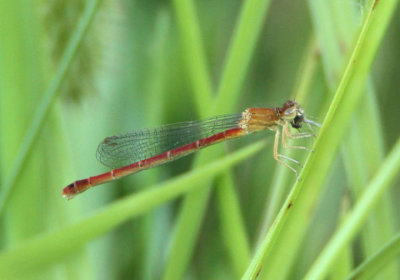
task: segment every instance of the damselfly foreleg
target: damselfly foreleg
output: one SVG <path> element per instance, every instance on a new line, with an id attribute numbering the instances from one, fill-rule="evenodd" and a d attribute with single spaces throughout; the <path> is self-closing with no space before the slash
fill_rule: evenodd
<path id="1" fill-rule="evenodd" d="M 276 128 L 271 129 L 275 131 L 275 138 L 274 143 L 273 156 L 276 161 L 284 166 L 288 168 L 293 172 L 295 173 L 297 179 L 299 179 L 298 176 L 297 170 L 285 162 L 280 159 L 281 158 L 288 160 L 302 167 L 302 165 L 299 161 L 278 153 L 278 149 L 280 140 L 280 131 L 278 127 L 274 127 Z"/>
<path id="2" fill-rule="evenodd" d="M 313 151 L 313 150 L 303 146 L 297 146 L 287 145 L 287 141 L 286 143 L 287 138 L 292 139 L 298 139 L 305 138 L 314 137 L 316 136 L 312 133 L 305 132 L 293 134 L 291 134 L 288 122 L 283 125 L 282 132 L 282 144 L 284 148 L 291 149 L 300 149 L 304 150 Z"/>

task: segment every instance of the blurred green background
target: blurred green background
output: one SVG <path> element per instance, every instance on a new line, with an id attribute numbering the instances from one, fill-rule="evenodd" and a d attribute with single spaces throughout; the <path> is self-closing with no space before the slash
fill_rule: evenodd
<path id="1" fill-rule="evenodd" d="M 310 118 L 322 123 L 372 2 L 359 0 L 305 1 L 284 0 L 280 1 L 179 1 L 54 1 L 0 0 L 0 194 L 2 198 L 0 207 L 0 266 L 4 273 L 2 279 L 236 279 L 244 272 L 251 256 L 271 223 L 296 179 L 272 159 L 273 133 L 264 132 L 210 148 L 208 155 L 192 155 L 169 164 L 128 177 L 91 190 L 69 201 L 61 199 L 62 188 L 71 182 L 107 171 L 95 158 L 96 146 L 107 136 L 138 129 L 176 122 L 200 119 L 217 114 L 240 112 L 249 107 L 275 107 L 294 97 L 298 100 Z M 391 18 L 379 47 L 360 103 L 356 108 L 314 207 L 304 222 L 305 232 L 296 249 L 285 252 L 289 260 L 261 274 L 263 279 L 301 279 L 377 170 L 385 156 L 399 138 L 400 100 L 398 89 L 400 70 L 400 27 L 399 6 L 394 4 Z M 230 168 L 229 174 L 211 179 L 205 185 L 214 186 L 192 210 L 198 213 L 198 218 L 183 217 L 182 211 L 192 204 L 188 198 L 180 197 L 118 221 L 107 215 L 110 224 L 99 230 L 94 222 L 83 229 L 74 226 L 108 211 L 113 203 L 146 190 L 152 186 L 183 174 L 223 153 L 229 154 L 260 140 L 268 140 L 262 150 Z M 400 188 L 398 179 L 384 196 L 362 230 L 341 258 L 338 271 L 331 274 L 332 279 L 339 279 L 388 242 L 398 229 Z M 399 264 L 391 263 L 375 279 L 400 279 Z M 304 163 L 307 152 L 297 151 L 290 155 Z M 229 185 L 231 198 L 217 189 Z M 313 141 L 301 139 L 302 144 L 311 147 Z M 234 206 L 224 209 L 224 198 Z M 246 252 L 235 257 L 235 252 Z M 243 249 L 234 249 L 235 243 Z M 16 181 L 10 181 L 14 173 Z"/>

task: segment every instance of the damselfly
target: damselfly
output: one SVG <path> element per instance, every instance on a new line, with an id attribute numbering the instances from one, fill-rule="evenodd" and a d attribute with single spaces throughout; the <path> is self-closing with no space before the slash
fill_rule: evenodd
<path id="1" fill-rule="evenodd" d="M 77 194 L 81 193 L 90 188 L 147 169 L 160 165 L 187 155 L 200 149 L 226 140 L 240 137 L 252 133 L 268 129 L 275 132 L 275 138 L 273 152 L 273 158 L 295 173 L 297 178 L 297 170 L 281 159 L 289 161 L 301 166 L 300 162 L 296 160 L 278 153 L 278 149 L 280 138 L 284 148 L 310 150 L 303 146 L 293 146 L 287 145 L 287 138 L 294 139 L 305 138 L 315 136 L 310 125 L 321 126 L 317 123 L 304 117 L 304 110 L 294 101 L 288 100 L 282 107 L 268 108 L 250 108 L 241 113 L 220 116 L 198 121 L 192 121 L 167 125 L 157 128 L 134 131 L 129 133 L 105 138 L 97 150 L 97 158 L 103 164 L 114 169 L 108 172 L 81 180 L 76 181 L 63 189 L 62 195 L 67 198 L 72 198 Z M 297 129 L 301 128 L 304 122 L 310 131 L 291 134 L 290 127 Z M 282 136 L 279 128 L 282 127 Z"/>

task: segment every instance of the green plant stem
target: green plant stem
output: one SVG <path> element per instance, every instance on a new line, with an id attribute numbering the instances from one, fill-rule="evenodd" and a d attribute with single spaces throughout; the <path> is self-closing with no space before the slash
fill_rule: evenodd
<path id="1" fill-rule="evenodd" d="M 186 61 L 193 87 L 193 91 L 200 116 L 207 117 L 209 104 L 212 104 L 212 88 L 210 75 L 207 69 L 202 39 L 193 1 L 185 1 L 175 0 L 174 5 L 178 19 L 183 46 L 185 51 Z M 180 263 L 181 270 L 177 273 L 183 274 L 186 266 L 185 263 L 189 261 L 189 256 L 192 252 L 202 219 L 209 192 L 207 190 L 203 196 L 196 195 L 201 199 L 192 199 L 186 205 L 190 205 L 190 209 L 198 209 L 195 213 L 189 210 L 182 210 L 179 220 L 175 229 L 174 239 L 172 239 L 172 247 L 168 261 L 165 275 L 169 275 L 176 270 L 176 266 L 172 263 Z M 241 243 L 236 245 L 243 249 L 240 256 L 237 255 L 235 248 L 228 248 L 235 272 L 248 265 L 249 259 L 250 249 L 245 231 L 238 231 L 236 237 L 236 241 Z M 220 207 L 224 209 L 231 207 L 229 210 L 230 216 L 220 215 L 223 224 L 235 228 L 243 228 L 243 221 L 240 215 L 239 204 L 232 203 Z M 235 196 L 234 184 L 225 185 L 218 194 L 223 197 Z M 233 182 L 229 173 L 225 172 L 223 176 L 225 181 Z M 232 232 L 228 227 L 223 227 L 222 230 Z M 229 219 L 238 224 L 224 222 Z M 231 201 L 238 203 L 237 198 Z M 234 244 L 226 243 L 227 247 Z M 226 200 L 221 200 L 221 203 L 226 203 Z M 223 149 L 219 149 L 221 154 Z M 197 164 L 203 160 L 198 160 Z"/>
<path id="2" fill-rule="evenodd" d="M 371 278 L 388 264 L 399 255 L 400 251 L 400 234 L 397 234 L 393 239 L 384 246 L 377 252 L 362 263 L 345 279 L 349 280 L 362 280 Z"/>
<path id="3" fill-rule="evenodd" d="M 280 164 L 276 166 L 276 170 L 271 184 L 272 188 L 270 197 L 267 202 L 264 212 L 264 216 L 262 228 L 260 232 L 258 243 L 261 242 L 278 211 L 280 206 L 284 202 L 284 198 L 288 191 L 286 186 L 290 177 L 288 175 L 289 170 Z M 300 67 L 297 82 L 294 89 L 292 97 L 300 103 L 298 104 L 304 104 L 307 99 L 310 92 L 310 86 L 315 74 L 315 70 L 319 60 L 319 58 L 316 54 L 317 46 L 315 38 L 311 38 L 304 56 L 302 65 Z M 293 150 L 287 150 L 283 153 L 290 158 L 293 153 Z"/>
<path id="4" fill-rule="evenodd" d="M 379 120 L 378 107 L 374 99 L 374 92 L 372 83 L 370 78 L 365 87 L 366 94 L 357 110 L 357 114 L 351 124 L 352 128 L 345 140 L 341 151 L 349 184 L 349 188 L 355 197 L 359 195 L 368 181 L 376 171 L 383 158 L 383 135 Z M 325 79 L 331 92 L 333 93 L 337 78 L 340 74 L 345 56 L 349 48 L 353 43 L 355 34 L 359 25 L 359 19 L 354 12 L 354 7 L 350 1 L 311 1 L 309 3 L 314 26 L 318 36 L 321 49 L 321 55 L 324 61 Z M 390 202 L 384 196 L 381 202 L 375 207 L 374 214 L 370 215 L 361 235 L 362 252 L 366 255 L 370 255 L 386 241 L 393 233 L 393 213 Z M 385 271 L 382 279 L 397 279 L 398 271 L 392 266 Z M 292 257 L 282 261 L 287 264 L 294 261 Z"/>
<path id="5" fill-rule="evenodd" d="M 167 60 L 168 55 L 167 48 L 168 37 L 171 31 L 171 21 L 170 16 L 166 9 L 163 8 L 158 11 L 154 28 L 154 36 L 152 36 L 152 59 L 145 91 L 147 93 L 145 113 L 148 119 L 146 126 L 153 127 L 162 122 L 165 101 L 167 97 L 166 92 L 166 70 L 168 65 Z M 162 267 L 164 262 L 162 258 L 167 249 L 166 243 L 161 232 L 166 231 L 165 224 L 169 223 L 169 219 L 165 219 L 169 214 L 165 207 L 160 207 L 154 211 L 150 211 L 142 217 L 140 222 L 144 229 L 141 235 L 141 240 L 137 241 L 144 244 L 144 250 L 143 257 L 139 258 L 142 263 L 138 265 L 142 270 L 134 276 L 144 280 L 152 279 L 157 271 Z M 160 175 L 161 171 L 159 168 L 155 168 L 143 174 L 144 180 L 147 184 L 155 184 Z M 135 227 L 132 239 L 139 235 L 136 233 L 137 227 Z M 132 243 L 132 247 L 136 246 Z"/>
<path id="6" fill-rule="evenodd" d="M 217 92 L 217 97 L 210 111 L 217 115 L 225 113 L 227 109 L 231 110 L 235 107 L 238 100 L 241 87 L 249 66 L 251 58 L 254 52 L 257 40 L 262 27 L 262 23 L 265 18 L 269 8 L 270 0 L 249 0 L 245 1 L 241 10 L 239 20 L 233 36 L 233 40 L 230 45 L 222 77 Z"/>
<path id="7" fill-rule="evenodd" d="M 281 248 L 285 243 L 294 246 L 299 246 L 298 241 L 304 237 L 310 214 L 314 208 L 323 183 L 334 159 L 338 148 L 344 136 L 352 115 L 361 97 L 361 90 L 365 82 L 374 57 L 393 11 L 395 1 L 385 1 L 371 7 L 363 26 L 354 49 L 345 69 L 344 73 L 322 126 L 319 137 L 315 144 L 315 152 L 310 154 L 300 175 L 301 181 L 297 182 L 292 190 L 265 238 L 258 249 L 243 279 L 254 279 L 260 272 L 264 264 L 268 269 L 268 273 L 279 273 L 285 268 L 274 264 L 280 257 Z M 270 279 L 276 279 L 269 275 Z M 319 170 L 313 173 L 312 170 Z M 375 24 L 379 20 L 380 24 Z M 265 263 L 267 256 L 269 257 Z"/>
<path id="8" fill-rule="evenodd" d="M 245 270 L 251 259 L 250 250 L 249 251 L 250 246 L 247 238 L 246 230 L 243 223 L 243 219 L 240 211 L 238 198 L 232 187 L 234 183 L 230 174 L 223 174 L 220 179 L 218 186 L 216 189 L 218 201 L 219 213 L 221 217 L 221 228 L 223 241 L 226 245 L 227 250 L 230 250 L 229 255 L 233 264 L 233 268 L 236 275 L 239 279 Z"/>
<path id="9" fill-rule="evenodd" d="M 353 263 L 354 255 L 353 257 L 352 247 L 350 243 L 349 245 L 345 246 L 343 250 L 339 252 L 339 254 L 335 262 L 330 271 L 330 276 L 333 279 L 345 279 L 346 277 L 351 271 L 354 266 Z M 350 205 L 349 196 L 343 196 L 341 206 L 339 219 L 341 225 L 344 221 L 348 214 Z"/>
<path id="10" fill-rule="evenodd" d="M 37 111 L 29 128 L 20 150 L 17 156 L 10 173 L 4 182 L 0 199 L 0 215 L 2 214 L 15 186 L 16 181 L 21 173 L 22 170 L 27 159 L 31 153 L 40 132 L 52 106 L 58 95 L 60 87 L 63 84 L 81 44 L 86 34 L 101 3 L 101 0 L 92 0 L 88 5 L 79 23 L 77 28 L 72 37 L 61 60 L 60 64 L 45 94 L 44 94 Z"/>
<path id="11" fill-rule="evenodd" d="M 207 104 L 202 104 L 207 116 L 220 114 L 233 111 L 239 96 L 240 88 L 255 48 L 256 41 L 261 29 L 262 23 L 267 11 L 269 0 L 249 0 L 244 3 L 240 16 L 227 57 L 223 73 L 216 97 L 211 107 Z M 206 207 L 211 189 L 210 187 L 206 187 L 189 194 L 185 199 L 174 229 L 171 248 L 163 279 L 181 279 L 187 267 L 195 242 Z M 200 153 L 195 162 L 196 167 L 201 166 L 224 154 L 221 148 L 213 151 L 209 150 Z M 205 183 L 210 186 L 211 181 Z M 240 239 L 245 241 L 245 236 Z M 237 217 L 236 221 L 241 220 Z M 180 1 L 176 3 L 183 4 Z"/>
<path id="12" fill-rule="evenodd" d="M 204 44 L 203 45 L 199 24 L 197 20 L 196 10 L 193 1 L 181 0 L 174 0 L 174 6 L 178 20 L 181 36 L 186 59 L 186 63 L 196 99 L 196 104 L 201 118 L 205 118 L 208 117 L 206 108 L 212 103 L 212 85 L 210 76 L 207 68 L 205 52 L 203 48 Z"/>
<path id="13" fill-rule="evenodd" d="M 91 240 L 111 230 L 127 220 L 145 213 L 161 204 L 178 196 L 193 190 L 195 188 L 203 185 L 193 182 L 200 182 L 209 180 L 220 172 L 258 152 L 265 146 L 265 141 L 260 141 L 235 152 L 206 166 L 197 169 L 148 189 L 138 194 L 134 194 L 109 205 L 95 214 L 74 224 L 63 229 L 34 238 L 20 245 L 16 248 L 2 253 L 0 256 L 0 279 L 15 279 L 15 277 L 28 274 L 33 271 L 62 259 Z M 79 238 L 75 233 L 79 231 Z"/>
<path id="14" fill-rule="evenodd" d="M 378 107 L 374 99 L 375 94 L 371 80 L 369 78 L 364 89 L 366 92 L 365 97 L 360 103 L 358 113 L 351 124 L 352 128 L 342 146 L 342 155 L 349 184 L 349 188 L 355 197 L 359 195 L 368 181 L 377 170 L 383 158 L 383 131 L 379 121 Z M 340 73 L 345 54 L 353 42 L 354 33 L 358 28 L 358 19 L 353 13 L 354 8 L 349 1 L 309 1 L 314 24 L 316 28 L 321 46 L 321 54 L 325 62 L 325 74 L 328 85 L 332 93 L 334 90 L 335 79 Z M 393 235 L 393 213 L 390 202 L 384 196 L 381 202 L 375 208 L 374 212 L 369 218 L 361 235 L 362 252 L 367 256 L 371 254 Z M 398 271 L 392 266 L 385 271 L 382 279 L 398 279 Z M 321 15 L 330 14 L 335 16 L 329 20 Z"/>
<path id="15" fill-rule="evenodd" d="M 352 239 L 360 229 L 370 212 L 372 211 L 375 204 L 399 172 L 400 168 L 400 138 L 391 152 L 387 157 L 376 175 L 367 187 L 357 203 L 347 217 L 343 224 L 333 236 L 312 266 L 305 278 L 310 280 L 315 279 L 324 279 L 331 265 L 338 255 Z"/>

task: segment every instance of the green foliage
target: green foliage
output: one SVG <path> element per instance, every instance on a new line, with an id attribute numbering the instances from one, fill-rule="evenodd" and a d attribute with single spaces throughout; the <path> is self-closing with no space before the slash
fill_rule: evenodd
<path id="1" fill-rule="evenodd" d="M 395 182 L 400 166 L 398 120 L 400 116 L 397 78 L 400 74 L 399 59 L 399 18 L 395 16 L 397 0 L 363 1 L 281 1 L 257 0 L 235 1 L 115 1 L 111 4 L 100 0 L 55 2 L 18 0 L 0 2 L 0 206 L 1 224 L 0 279 L 255 279 L 323 279 L 328 276 L 335 279 L 375 276 L 379 279 L 399 279 L 400 267 L 392 261 L 399 252 L 397 219 L 399 190 Z M 275 107 L 292 98 L 296 99 L 306 111 L 308 117 L 324 124 L 314 144 L 309 140 L 295 142 L 313 148 L 314 152 L 280 151 L 304 163 L 298 182 L 287 169 L 272 160 L 272 133 L 267 132 L 207 148 L 190 157 L 95 188 L 67 202 L 60 197 L 62 188 L 73 181 L 103 172 L 94 159 L 97 144 L 106 136 L 134 129 L 243 111 L 247 107 Z"/>

